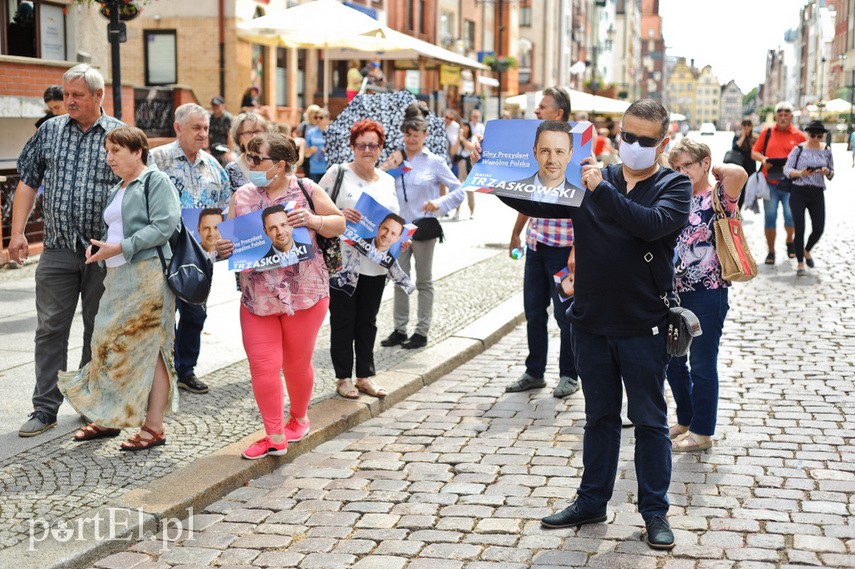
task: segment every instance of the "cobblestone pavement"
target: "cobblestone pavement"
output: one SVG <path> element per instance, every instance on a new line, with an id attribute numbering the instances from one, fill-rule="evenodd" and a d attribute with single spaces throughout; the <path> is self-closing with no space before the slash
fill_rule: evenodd
<path id="1" fill-rule="evenodd" d="M 244 360 L 205 376 L 204 380 L 212 388 L 209 394 L 200 396 L 182 392 L 180 413 L 168 421 L 170 444 L 167 451 L 152 451 L 141 455 L 120 452 L 117 444 L 79 444 L 67 438 L 57 439 L 0 462 L 0 547 L 9 547 L 27 538 L 30 518 L 39 517 L 50 522 L 71 518 L 85 510 L 103 505 L 111 498 L 165 475 L 202 456 L 208 455 L 261 428 L 262 423 L 250 387 L 248 365 Z M 438 280 L 430 345 L 442 340 L 521 290 L 522 265 L 497 252 L 495 256 Z M 315 401 L 330 397 L 335 393 L 335 382 L 329 355 L 329 328 L 325 325 L 320 331 L 314 357 L 316 373 Z M 396 348 L 380 348 L 378 339 L 375 360 L 378 374 L 411 354 Z M 391 331 L 391 302 L 384 302 L 378 316 L 378 337 Z M 491 282 L 489 295 L 471 288 L 471 282 Z M 411 307 L 415 315 L 415 302 Z"/>
<path id="2" fill-rule="evenodd" d="M 636 510 L 632 430 L 625 430 L 617 483 L 606 523 L 562 530 L 542 530 L 537 520 L 571 501 L 581 468 L 580 448 L 584 422 L 582 393 L 561 401 L 551 397 L 550 388 L 523 394 L 504 394 L 504 387 L 520 375 L 525 354 L 524 326 L 519 328 L 490 349 L 389 410 L 223 498 L 195 516 L 192 536 L 186 531 L 164 549 L 161 541 L 147 540 L 95 564 L 99 568 L 235 567 L 495 569 L 562 567 L 766 569 L 803 566 L 855 567 L 855 430 L 847 423 L 855 410 L 852 349 L 855 344 L 855 307 L 851 299 L 851 258 L 855 251 L 851 213 L 854 199 L 843 193 L 847 185 L 829 195 L 830 227 L 815 254 L 817 265 L 808 278 L 796 280 L 793 260 L 762 267 L 758 279 L 732 288 L 730 312 L 722 344 L 720 410 L 716 446 L 708 452 L 675 456 L 670 496 L 677 547 L 671 552 L 652 551 L 641 540 L 642 519 Z M 762 260 L 761 219 L 755 215 L 747 227 L 755 238 L 753 249 Z"/>

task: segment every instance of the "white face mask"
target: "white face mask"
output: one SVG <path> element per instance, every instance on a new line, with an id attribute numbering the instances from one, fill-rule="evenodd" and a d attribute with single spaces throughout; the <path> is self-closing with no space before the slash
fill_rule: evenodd
<path id="1" fill-rule="evenodd" d="M 656 153 L 658 146 L 650 147 L 643 147 L 637 142 L 630 144 L 622 140 L 619 149 L 619 155 L 623 163 L 629 168 L 633 170 L 644 170 L 652 166 L 656 161 Z"/>

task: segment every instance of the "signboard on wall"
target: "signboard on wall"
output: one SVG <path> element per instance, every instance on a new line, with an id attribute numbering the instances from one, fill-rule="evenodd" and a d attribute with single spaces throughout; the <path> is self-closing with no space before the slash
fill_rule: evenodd
<path id="1" fill-rule="evenodd" d="M 445 65 L 440 65 L 440 84 L 444 86 L 455 86 L 459 87 L 461 84 L 461 68 L 457 66 Z"/>
<path id="2" fill-rule="evenodd" d="M 64 61 L 66 60 L 65 27 L 64 6 L 39 3 L 39 10 L 40 38 L 40 53 L 42 59 Z"/>
<path id="3" fill-rule="evenodd" d="M 421 85 L 420 74 L 420 70 L 407 70 L 405 73 L 405 89 L 415 94 L 419 94 Z"/>

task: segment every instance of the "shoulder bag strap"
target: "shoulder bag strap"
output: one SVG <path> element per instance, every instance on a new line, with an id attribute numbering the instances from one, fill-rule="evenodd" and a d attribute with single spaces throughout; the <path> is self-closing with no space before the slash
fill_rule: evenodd
<path id="1" fill-rule="evenodd" d="M 310 209 L 314 212 L 315 208 L 312 200 L 305 188 L 301 180 L 297 178 L 297 183 L 301 191 L 306 199 Z"/>
<path id="2" fill-rule="evenodd" d="M 335 204 L 339 195 L 345 173 L 344 166 L 339 164 L 334 185 L 331 196 L 332 201 Z"/>
<path id="3" fill-rule="evenodd" d="M 146 178 L 144 185 L 144 194 L 146 205 L 147 221 L 151 223 L 149 207 L 149 182 L 151 177 L 150 173 Z M 156 246 L 157 252 L 160 259 L 164 275 L 168 274 L 168 270 L 162 250 L 162 246 Z"/>
<path id="4" fill-rule="evenodd" d="M 766 152 L 769 142 L 771 135 L 771 127 L 767 127 L 764 145 L 763 148 L 763 155 L 766 156 Z"/>

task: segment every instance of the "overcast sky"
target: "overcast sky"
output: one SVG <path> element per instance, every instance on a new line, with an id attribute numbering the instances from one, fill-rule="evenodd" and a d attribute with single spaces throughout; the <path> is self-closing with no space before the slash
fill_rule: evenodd
<path id="1" fill-rule="evenodd" d="M 785 31 L 798 25 L 800 8 L 806 4 L 807 0 L 659 0 L 667 55 L 686 57 L 687 61 L 694 58 L 696 67 L 700 68 L 709 63 L 721 85 L 733 79 L 745 94 L 765 80 L 765 64 L 767 50 L 782 46 Z"/>

